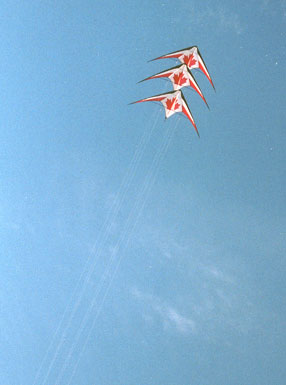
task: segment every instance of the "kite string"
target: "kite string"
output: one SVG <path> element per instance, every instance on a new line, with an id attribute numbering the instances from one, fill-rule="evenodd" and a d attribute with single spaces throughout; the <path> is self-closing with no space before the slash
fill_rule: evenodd
<path id="1" fill-rule="evenodd" d="M 108 270 L 105 274 L 106 277 L 110 276 L 109 284 L 107 281 L 107 287 L 103 296 L 103 298 L 98 307 L 93 321 L 86 338 L 84 344 L 80 350 L 80 353 L 75 365 L 71 376 L 68 383 L 70 385 L 75 374 L 81 358 L 85 350 L 88 341 L 97 319 L 105 302 L 106 298 L 114 280 L 122 259 L 124 250 L 126 249 L 140 217 L 145 206 L 151 189 L 153 185 L 162 160 L 170 144 L 179 120 L 178 121 L 174 129 L 169 129 L 164 142 L 154 159 L 148 175 L 145 180 L 145 182 L 132 212 L 129 216 L 128 221 L 127 228 L 120 240 L 118 246 L 127 238 L 124 245 L 124 249 L 121 253 L 117 261 L 112 261 L 107 268 Z M 93 311 L 96 304 L 97 296 L 96 295 L 91 305 L 89 313 Z M 131 221 L 133 210 L 137 213 L 134 222 Z M 72 354 L 68 354 L 70 359 Z M 74 345 L 78 342 L 78 338 Z M 114 259 L 115 255 L 111 258 Z M 101 287 L 98 292 L 100 293 Z"/>
<path id="2" fill-rule="evenodd" d="M 147 144 L 148 143 L 156 125 L 159 115 L 159 110 L 151 130 L 147 130 L 142 137 L 140 142 L 135 153 L 132 161 L 129 167 L 127 174 L 125 175 L 125 179 L 122 183 L 116 199 L 109 213 L 112 214 L 112 208 L 114 208 L 114 212 L 113 216 L 115 217 L 120 209 L 123 199 L 133 178 L 140 160 Z M 59 342 L 54 355 L 49 366 L 47 373 L 43 382 L 43 385 L 45 384 L 54 363 L 65 338 L 65 331 L 68 327 L 72 320 L 78 308 L 82 295 L 80 295 L 76 305 L 75 306 L 69 319 L 68 324 L 62 334 L 61 340 Z M 68 305 L 65 310 L 60 323 L 55 333 L 48 349 L 38 371 L 38 373 L 34 381 L 34 385 L 35 384 L 40 374 L 42 368 L 44 364 L 60 330 L 68 312 L 69 305 L 72 304 L 75 295 L 72 295 Z M 91 256 L 90 256 L 87 261 L 75 288 L 73 294 L 77 293 L 79 287 L 83 277 L 86 271 L 90 270 L 89 265 L 88 267 Z M 117 207 L 115 204 L 118 200 L 118 195 L 120 198 L 120 193 L 124 186 L 125 188 L 125 192 L 122 197 L 121 201 Z M 88 283 L 95 267 L 95 265 L 88 277 L 83 284 L 84 286 L 82 291 L 84 291 L 87 283 Z M 104 224 L 108 223 L 108 220 L 111 215 L 109 215 Z M 94 246 L 91 253 L 92 254 L 94 250 L 95 246 L 99 241 L 97 241 Z M 105 234 L 109 234 L 108 233 L 107 229 Z M 139 151 L 141 148 L 141 152 Z M 100 235 L 98 238 L 100 239 Z"/>
<path id="3" fill-rule="evenodd" d="M 92 312 L 93 308 L 96 304 L 97 298 L 105 281 L 105 277 L 108 272 L 110 264 L 112 265 L 114 257 L 114 252 L 109 260 L 106 268 L 100 279 L 99 283 L 96 289 L 95 295 L 93 300 L 90 304 L 82 320 L 79 328 L 75 336 L 74 341 L 71 347 L 58 376 L 56 380 L 55 385 L 57 385 L 63 374 L 70 360 L 76 345 L 88 321 L 91 312 Z M 138 204 L 138 197 L 134 207 L 131 211 L 128 218 L 127 223 L 129 226 L 130 219 L 135 209 Z M 162 145 L 161 148 L 157 151 L 157 155 L 154 159 L 151 168 L 152 169 L 153 164 L 156 159 L 162 150 Z M 117 249 L 121 241 L 122 235 L 117 244 L 115 250 Z M 128 225 L 127 228 L 128 230 Z"/>
<path id="4" fill-rule="evenodd" d="M 126 173 L 120 187 L 113 204 L 102 227 L 97 240 L 92 248 L 90 255 L 87 260 L 71 296 L 68 304 L 66 307 L 63 315 L 51 341 L 35 377 L 33 384 L 34 385 L 36 384 L 40 376 L 43 367 L 63 325 L 65 319 L 68 313 L 69 308 L 75 300 L 76 295 L 83 279 L 84 279 L 83 287 L 76 303 L 73 309 L 67 325 L 62 332 L 62 336 L 61 336 L 53 358 L 52 359 L 45 377 L 42 383 L 44 385 L 49 375 L 64 340 L 66 330 L 69 326 L 77 310 L 82 297 L 82 295 L 87 285 L 94 270 L 95 266 L 94 261 L 90 267 L 91 257 L 95 250 L 97 244 L 101 241 L 100 237 L 103 237 L 101 244 L 103 244 L 111 226 L 107 227 L 107 223 L 112 223 L 120 209 L 124 198 L 136 171 L 139 162 L 151 137 L 159 117 L 159 110 L 155 115 L 155 120 L 151 128 L 151 130 L 147 129 L 142 136 Z M 86 279 L 83 278 L 87 275 Z"/>

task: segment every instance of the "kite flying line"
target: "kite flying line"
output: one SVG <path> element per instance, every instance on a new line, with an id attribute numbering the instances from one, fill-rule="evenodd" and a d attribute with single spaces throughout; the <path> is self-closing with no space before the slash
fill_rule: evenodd
<path id="1" fill-rule="evenodd" d="M 54 354 L 49 365 L 43 381 L 41 384 L 45 384 L 53 367 L 54 363 L 65 340 L 65 332 L 70 326 L 78 308 L 85 290 L 96 267 L 97 259 L 107 238 L 112 224 L 119 212 L 125 197 L 136 172 L 139 163 L 155 128 L 159 117 L 159 111 L 155 114 L 155 119 L 151 127 L 151 129 L 147 128 L 142 136 L 126 173 L 103 225 L 98 235 L 97 240 L 94 245 L 86 262 L 82 272 L 78 280 L 61 319 L 39 368 L 33 383 L 33 385 L 36 385 L 45 364 L 48 359 L 48 356 L 60 333 L 72 305 L 71 313 L 62 332 Z"/>
<path id="2" fill-rule="evenodd" d="M 92 314 L 95 314 L 91 325 L 88 329 L 86 337 L 83 345 L 80 349 L 80 352 L 71 375 L 68 385 L 70 384 L 76 372 L 79 363 L 94 327 L 102 309 L 117 272 L 126 249 L 147 201 L 151 189 L 154 183 L 163 158 L 167 151 L 179 122 L 179 119 L 174 128 L 168 128 L 163 142 L 157 152 L 154 158 L 149 171 L 147 175 L 127 220 L 127 223 L 115 247 L 115 250 L 120 250 L 121 245 L 123 245 L 123 250 L 119 253 L 119 257 L 117 258 L 117 252 L 114 252 L 111 257 L 105 271 L 97 288 L 94 298 L 87 311 L 84 319 L 75 339 L 74 343 L 67 358 L 64 370 L 67 368 L 68 362 L 71 358 L 73 353 L 82 333 L 87 325 L 88 320 Z M 102 295 L 99 296 L 104 285 L 105 281 L 107 281 L 107 286 L 103 291 Z M 97 307 L 98 296 L 99 298 L 99 303 Z M 135 212 L 135 218 L 132 217 Z M 58 381 L 54 384 L 58 385 Z"/>
<path id="3" fill-rule="evenodd" d="M 65 332 L 69 329 L 81 302 L 84 293 L 95 269 L 100 254 L 108 237 L 112 224 L 119 212 L 132 181 L 136 173 L 140 161 L 154 131 L 159 117 L 159 110 L 154 115 L 155 118 L 150 130 L 147 127 L 137 146 L 130 164 L 118 191 L 95 243 L 92 249 L 74 289 L 67 306 L 45 354 L 34 380 L 33 385 L 36 385 L 43 370 L 44 364 L 48 362 L 48 357 L 57 339 L 60 338 L 59 342 L 58 342 L 43 379 L 42 385 L 45 385 L 56 360 L 65 341 Z M 67 320 L 66 319 L 70 310 L 71 312 Z M 65 321 L 68 323 L 65 325 Z"/>

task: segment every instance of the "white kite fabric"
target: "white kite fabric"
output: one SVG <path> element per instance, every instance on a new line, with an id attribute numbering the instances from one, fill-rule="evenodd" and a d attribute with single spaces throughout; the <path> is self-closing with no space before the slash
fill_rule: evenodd
<path id="1" fill-rule="evenodd" d="M 198 69 L 202 71 L 208 79 L 213 87 L 215 87 L 197 46 L 193 46 L 182 50 L 169 53 L 151 60 L 167 59 L 174 58 L 179 60 L 182 64 L 171 68 L 151 76 L 141 81 L 141 82 L 152 79 L 163 78 L 167 78 L 172 82 L 174 91 L 142 99 L 131 104 L 148 101 L 157 101 L 162 103 L 165 109 L 165 115 L 167 119 L 175 113 L 183 113 L 190 120 L 199 136 L 199 133 L 192 115 L 182 91 L 180 90 L 184 87 L 192 87 L 200 96 L 208 107 L 208 105 L 204 96 L 194 77 L 191 72 L 192 69 Z"/>

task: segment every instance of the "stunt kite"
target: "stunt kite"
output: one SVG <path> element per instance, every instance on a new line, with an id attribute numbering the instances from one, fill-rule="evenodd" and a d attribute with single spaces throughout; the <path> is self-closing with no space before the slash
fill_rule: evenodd
<path id="1" fill-rule="evenodd" d="M 197 46 L 192 46 L 181 50 L 177 51 L 158 57 L 152 60 L 173 58 L 178 59 L 182 64 L 176 66 L 151 76 L 139 82 L 139 83 L 147 80 L 159 78 L 167 78 L 172 82 L 174 91 L 169 92 L 153 96 L 130 103 L 131 104 L 150 101 L 163 103 L 162 104 L 165 110 L 165 117 L 168 118 L 176 113 L 183 113 L 190 120 L 196 131 L 198 136 L 200 136 L 192 115 L 185 98 L 181 90 L 184 87 L 190 86 L 200 95 L 208 107 L 208 105 L 202 92 L 192 74 L 190 69 L 199 69 L 204 73 L 215 90 L 215 88 L 209 73 Z"/>
<path id="2" fill-rule="evenodd" d="M 193 69 L 198 69 L 202 71 L 206 76 L 210 82 L 214 89 L 215 89 L 214 85 L 211 78 L 206 66 L 204 62 L 197 46 L 192 46 L 187 48 L 167 54 L 164 55 L 151 60 L 151 61 L 156 60 L 162 59 L 175 58 L 186 64 L 190 70 Z"/>
<path id="3" fill-rule="evenodd" d="M 174 90 L 178 90 L 184 87 L 189 86 L 191 87 L 199 94 L 206 104 L 208 107 L 208 105 L 202 93 L 202 92 L 193 76 L 190 71 L 187 65 L 185 63 L 156 74 L 149 77 L 140 81 L 139 83 L 147 80 L 159 78 L 166 78 L 170 79 L 173 85 Z"/>
<path id="4" fill-rule="evenodd" d="M 191 122 L 195 129 L 199 137 L 199 133 L 190 110 L 185 99 L 181 90 L 177 90 L 157 95 L 143 99 L 137 101 L 130 104 L 151 101 L 156 102 L 161 102 L 165 109 L 165 117 L 168 118 L 176 113 L 182 113 L 187 116 L 187 117 Z"/>

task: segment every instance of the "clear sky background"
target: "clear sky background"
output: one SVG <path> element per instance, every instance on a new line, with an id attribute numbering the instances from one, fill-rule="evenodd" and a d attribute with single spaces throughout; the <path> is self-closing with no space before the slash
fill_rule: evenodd
<path id="1" fill-rule="evenodd" d="M 0 123 L 0 258 L 0 385 L 284 385 L 286 374 L 285 349 L 286 271 L 285 134 L 285 52 L 286 2 L 282 0 L 220 1 L 83 0 L 7 1 L 1 5 L 0 26 Z M 136 85 L 139 80 L 175 65 L 174 61 L 164 60 L 148 63 L 151 58 L 192 45 L 198 45 L 216 87 L 215 93 L 204 75 L 198 72 L 194 74 L 210 106 L 209 111 L 198 95 L 188 90 L 184 92 L 200 133 L 200 140 L 189 121 L 176 114 L 165 122 L 163 110 L 157 104 L 149 103 L 129 106 L 129 102 L 171 90 L 171 84 L 158 79 Z M 174 134 L 166 151 L 162 149 L 170 133 Z"/>

